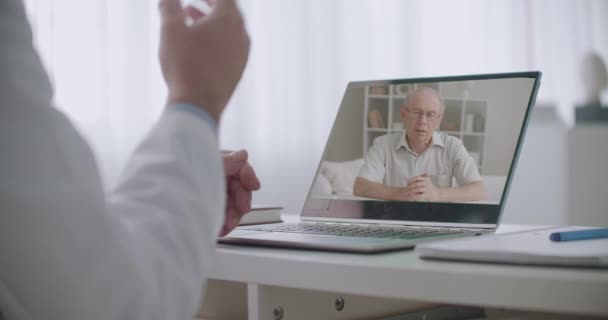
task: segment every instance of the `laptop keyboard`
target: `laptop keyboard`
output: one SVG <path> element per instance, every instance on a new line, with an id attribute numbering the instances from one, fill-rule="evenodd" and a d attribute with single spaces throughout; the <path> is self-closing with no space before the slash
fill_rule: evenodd
<path id="1" fill-rule="evenodd" d="M 239 229 L 258 231 L 277 232 L 296 233 L 324 235 L 380 238 L 403 239 L 414 239 L 418 238 L 452 234 L 464 232 L 459 230 L 435 229 L 414 227 L 363 225 L 354 225 L 342 223 L 306 223 L 292 223 L 261 225 L 257 225 L 242 227 Z"/>

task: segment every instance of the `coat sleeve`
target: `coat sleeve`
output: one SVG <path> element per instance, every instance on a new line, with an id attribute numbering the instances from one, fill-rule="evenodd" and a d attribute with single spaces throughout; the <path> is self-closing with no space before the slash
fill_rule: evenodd
<path id="1" fill-rule="evenodd" d="M 192 319 L 200 301 L 200 294 L 210 267 L 216 239 L 224 212 L 225 194 L 223 171 L 217 143 L 217 129 L 204 113 L 187 105 L 169 106 L 157 123 L 133 154 L 115 191 L 108 195 L 104 194 L 95 160 L 89 147 L 67 119 L 51 106 L 51 86 L 31 43 L 31 35 L 19 0 L 6 0 L 0 2 L 0 77 L 0 216 L 0 309 L 6 319 Z"/>

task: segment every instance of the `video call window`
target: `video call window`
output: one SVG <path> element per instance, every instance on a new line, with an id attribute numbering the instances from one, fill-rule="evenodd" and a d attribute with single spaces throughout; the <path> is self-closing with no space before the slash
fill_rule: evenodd
<path id="1" fill-rule="evenodd" d="M 499 204 L 512 163 L 534 84 L 534 78 L 504 78 L 496 79 L 423 83 L 402 83 L 376 85 L 350 86 L 345 94 L 309 196 L 314 199 L 381 200 L 412 202 L 439 202 L 481 204 Z"/>

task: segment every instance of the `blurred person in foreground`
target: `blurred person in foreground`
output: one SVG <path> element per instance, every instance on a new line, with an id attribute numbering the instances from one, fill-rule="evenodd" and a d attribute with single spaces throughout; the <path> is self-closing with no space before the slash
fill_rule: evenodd
<path id="1" fill-rule="evenodd" d="M 161 17 L 160 63 L 168 89 L 166 108 L 156 124 L 134 152 L 116 189 L 108 195 L 104 194 L 97 166 L 91 150 L 64 115 L 52 106 L 52 87 L 32 43 L 32 35 L 21 0 L 2 0 L 0 4 L 0 170 L 0 213 L 0 319 L 192 319 L 198 308 L 209 270 L 217 236 L 226 234 L 235 227 L 243 214 L 250 210 L 252 191 L 259 189 L 259 182 L 247 160 L 247 152 L 221 152 L 218 147 L 218 124 L 224 109 L 240 79 L 248 58 L 249 40 L 241 14 L 234 0 L 218 0 L 208 15 L 183 10 L 179 0 L 162 0 L 159 5 Z M 192 24 L 185 24 L 186 16 L 195 20 Z"/>

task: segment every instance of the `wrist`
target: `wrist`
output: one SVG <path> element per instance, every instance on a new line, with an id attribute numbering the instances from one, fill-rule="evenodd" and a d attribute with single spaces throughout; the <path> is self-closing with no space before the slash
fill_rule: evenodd
<path id="1" fill-rule="evenodd" d="M 445 189 L 441 188 L 436 188 L 436 193 L 437 199 L 434 200 L 438 201 L 441 201 L 443 198 Z"/>
<path id="2" fill-rule="evenodd" d="M 393 187 L 386 187 L 385 190 L 385 196 L 384 198 L 389 200 L 396 201 L 405 200 L 406 196 L 406 193 L 405 188 Z"/>
<path id="3" fill-rule="evenodd" d="M 170 90 L 167 101 L 167 105 L 189 104 L 207 113 L 214 120 L 219 123 L 221 116 L 221 112 L 222 108 L 217 106 L 221 105 L 211 99 L 207 99 L 201 95 L 197 95 L 181 93 Z"/>
<path id="4" fill-rule="evenodd" d="M 179 112 L 186 113 L 207 123 L 212 127 L 213 127 L 215 132 L 217 132 L 219 127 L 217 120 L 212 117 L 208 112 L 201 108 L 190 103 L 173 103 L 168 105 L 167 104 L 167 109 L 174 110 Z"/>

